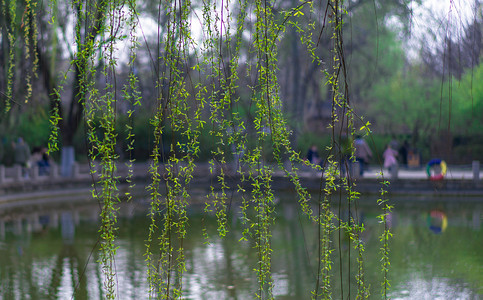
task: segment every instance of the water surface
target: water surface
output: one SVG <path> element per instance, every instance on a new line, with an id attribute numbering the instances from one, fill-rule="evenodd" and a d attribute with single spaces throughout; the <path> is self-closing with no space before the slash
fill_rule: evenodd
<path id="1" fill-rule="evenodd" d="M 388 219 L 393 235 L 390 256 L 391 266 L 389 277 L 392 286 L 389 292 L 390 299 L 483 299 L 483 233 L 482 229 L 483 203 L 476 198 L 420 196 L 416 197 L 398 197 L 391 200 L 396 205 Z M 0 299 L 104 299 L 102 270 L 97 261 L 99 208 L 97 204 L 74 204 L 70 202 L 65 205 L 58 203 L 35 208 L 27 207 L 3 210 L 0 214 Z M 240 241 L 244 227 L 240 218 L 240 204 L 235 198 L 230 204 L 228 221 L 231 229 L 225 238 L 217 237 L 216 217 L 203 211 L 203 204 L 188 208 L 189 222 L 188 234 L 184 244 L 186 259 L 186 269 L 183 279 L 184 299 L 253 299 L 258 287 L 254 269 L 258 260 L 251 241 Z M 299 209 L 292 195 L 278 196 L 275 208 L 276 220 L 272 228 L 272 261 L 273 293 L 276 299 L 309 299 L 316 285 L 318 257 L 318 229 Z M 145 243 L 149 221 L 146 217 L 147 201 L 121 204 L 116 259 L 116 279 L 118 299 L 147 299 L 149 289 L 146 278 Z M 365 272 L 364 278 L 373 299 L 380 298 L 382 276 L 380 262 L 380 236 L 382 229 L 376 216 L 381 213 L 375 199 L 361 199 L 357 207 L 338 206 L 338 200 L 334 199 L 333 211 L 343 219 L 351 212 L 366 228 L 361 238 L 365 246 L 364 259 Z M 332 238 L 334 264 L 332 282 L 333 298 L 355 299 L 355 278 L 356 273 L 355 252 L 346 234 L 335 231 Z M 209 238 L 204 237 L 203 227 Z"/>

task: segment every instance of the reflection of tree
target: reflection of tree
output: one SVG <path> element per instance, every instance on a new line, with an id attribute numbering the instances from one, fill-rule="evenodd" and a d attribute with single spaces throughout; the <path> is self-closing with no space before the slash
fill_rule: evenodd
<path id="1" fill-rule="evenodd" d="M 6 261 L 0 260 L 1 269 L 0 274 L 1 285 L 0 294 L 0 299 L 19 299 L 18 295 L 29 295 L 29 299 L 60 299 L 59 290 L 67 291 L 74 290 L 75 295 L 71 295 L 76 299 L 87 299 L 87 283 L 83 275 L 86 264 L 84 253 L 78 253 L 78 245 L 74 245 L 73 234 L 74 220 L 71 212 L 63 214 L 61 225 L 61 234 L 56 229 L 56 224 L 49 220 L 47 229 L 43 230 L 38 228 L 38 232 L 25 231 L 20 228 L 16 230 L 20 233 L 15 240 L 21 243 L 9 243 L 11 251 L 17 252 L 17 254 L 10 253 L 5 257 L 4 253 L 0 252 Z M 36 212 L 30 215 L 21 215 L 14 221 L 22 225 L 25 218 L 34 224 L 44 216 Z M 61 279 L 70 277 L 71 286 L 65 286 L 66 282 Z M 18 252 L 19 246 L 23 251 Z"/>
<path id="2" fill-rule="evenodd" d="M 29 256 L 27 261 L 23 261 L 20 268 L 18 269 L 22 270 L 22 272 L 26 278 L 24 282 L 23 279 L 21 284 L 26 284 L 28 287 L 28 293 L 32 298 L 33 299 L 39 299 L 41 294 L 39 291 L 39 287 L 36 286 L 34 282 L 33 273 L 33 261 L 31 256 Z M 13 294 L 11 299 L 15 299 L 14 298 Z"/>
<path id="3" fill-rule="evenodd" d="M 315 278 L 316 266 L 311 265 L 311 262 L 315 262 L 311 256 L 316 251 L 315 244 L 308 244 L 306 238 L 311 235 L 311 231 L 306 226 L 302 226 L 303 222 L 307 222 L 306 217 L 300 213 L 296 204 L 283 204 L 283 216 L 278 223 L 280 234 L 277 238 L 283 241 L 282 247 L 287 247 L 287 251 L 279 251 L 284 254 L 283 263 L 280 262 L 278 265 L 286 270 L 290 284 L 289 292 L 300 297 L 304 298 L 309 296 L 307 287 L 307 283 L 313 283 L 311 279 Z"/>
<path id="4" fill-rule="evenodd" d="M 52 276 L 50 280 L 48 292 L 49 299 L 60 299 L 59 291 L 61 290 L 62 278 L 65 276 L 70 275 L 73 290 L 75 295 L 71 295 L 76 299 L 88 299 L 87 286 L 87 280 L 84 275 L 86 261 L 82 258 L 81 258 L 74 245 L 64 244 L 56 259 L 55 263 L 52 269 Z M 71 274 L 64 274 L 64 270 L 69 270 Z"/>
<path id="5" fill-rule="evenodd" d="M 129 229 L 126 248 L 127 252 L 127 258 L 126 267 L 124 271 L 129 282 L 130 286 L 133 286 L 132 290 L 129 290 L 128 293 L 131 299 L 136 299 L 136 291 L 140 286 L 140 279 L 139 275 L 145 272 L 143 268 L 139 264 L 140 260 L 136 259 L 142 256 L 144 248 L 142 243 L 137 243 L 137 238 L 140 236 L 144 236 L 145 233 L 140 230 L 142 228 L 146 228 L 143 224 L 142 226 L 133 226 L 129 227 Z M 135 222 L 136 225 L 139 225 L 139 223 Z M 102 289 L 99 290 L 102 291 Z"/>
<path id="6" fill-rule="evenodd" d="M 87 299 L 87 281 L 84 275 L 84 273 L 86 266 L 86 261 L 80 257 L 74 244 L 75 226 L 72 212 L 63 212 L 61 215 L 61 234 L 63 242 L 61 250 L 56 260 L 53 270 L 49 286 L 49 295 L 53 299 L 57 299 L 59 290 L 60 290 L 62 278 L 64 276 L 65 264 L 68 264 L 72 285 L 74 292 L 75 298 L 79 297 L 81 299 Z"/>
<path id="7" fill-rule="evenodd" d="M 233 232 L 231 232 L 222 240 L 222 244 L 224 249 L 225 266 L 226 270 L 225 286 L 226 292 L 229 297 L 234 300 L 238 299 L 237 295 L 237 291 L 234 287 L 238 284 L 237 283 L 242 278 L 237 278 L 236 274 L 236 270 L 234 266 L 232 257 L 234 254 L 234 247 L 237 242 Z"/>

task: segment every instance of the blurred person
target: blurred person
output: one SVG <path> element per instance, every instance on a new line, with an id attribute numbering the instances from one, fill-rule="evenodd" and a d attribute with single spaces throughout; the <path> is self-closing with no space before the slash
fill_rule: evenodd
<path id="1" fill-rule="evenodd" d="M 397 165 L 397 161 L 396 157 L 398 156 L 398 152 L 392 148 L 391 143 L 389 143 L 386 147 L 385 151 L 383 152 L 384 166 L 384 167 L 389 169 L 390 170 Z"/>
<path id="2" fill-rule="evenodd" d="M 342 176 L 346 175 L 351 174 L 352 170 L 352 164 L 351 159 L 353 148 L 353 143 L 352 136 L 348 136 L 345 134 L 341 136 L 340 141 L 340 167 Z"/>
<path id="3" fill-rule="evenodd" d="M 409 147 L 409 144 L 407 140 L 405 140 L 399 149 L 399 156 L 401 160 L 401 164 L 405 167 L 407 167 L 408 160 L 407 159 Z"/>
<path id="4" fill-rule="evenodd" d="M 28 170 L 30 167 L 30 150 L 28 144 L 24 141 L 22 137 L 17 138 L 17 142 L 12 144 L 12 146 L 14 153 L 14 162 L 22 167 L 22 176 L 24 177 L 28 177 Z"/>
<path id="5" fill-rule="evenodd" d="M 48 152 L 48 149 L 44 147 L 42 147 L 40 153 L 41 153 L 41 157 L 39 161 L 37 163 L 39 167 L 39 175 L 48 175 L 50 172 L 50 158 L 47 152 Z"/>
<path id="6" fill-rule="evenodd" d="M 313 164 L 318 165 L 321 163 L 321 159 L 318 153 L 318 150 L 316 145 L 312 144 L 307 153 L 306 158 L 309 162 Z"/>
<path id="7" fill-rule="evenodd" d="M 354 146 L 355 150 L 354 155 L 360 166 L 360 176 L 363 176 L 365 165 L 367 165 L 369 161 L 372 157 L 372 152 L 365 140 L 360 136 L 357 136 L 355 140 L 354 141 Z"/>
<path id="8" fill-rule="evenodd" d="M 47 149 L 44 147 L 34 147 L 32 151 L 32 154 L 30 160 L 30 165 L 33 166 L 38 166 L 38 171 L 39 175 L 47 175 L 49 172 L 50 165 L 49 158 L 47 154 Z"/>

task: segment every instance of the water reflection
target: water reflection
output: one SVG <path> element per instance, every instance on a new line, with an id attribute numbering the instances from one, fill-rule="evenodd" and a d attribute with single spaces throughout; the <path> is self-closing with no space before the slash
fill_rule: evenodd
<path id="1" fill-rule="evenodd" d="M 433 233 L 438 234 L 439 234 L 445 231 L 447 226 L 447 217 L 445 213 L 443 211 L 439 210 L 433 210 L 428 213 L 427 220 L 429 228 Z"/>
<path id="2" fill-rule="evenodd" d="M 0 299 L 68 299 L 75 295 L 75 299 L 103 299 L 103 277 L 96 250 L 98 238 L 99 206 L 93 204 L 63 207 L 51 207 L 4 211 L 0 215 Z M 420 202 L 398 199 L 394 211 L 386 217 L 394 235 L 390 255 L 391 265 L 390 278 L 392 285 L 390 297 L 394 299 L 479 299 L 483 293 L 481 285 L 483 281 L 481 243 L 483 236 L 481 225 L 482 204 L 475 202 L 436 201 Z M 186 270 L 183 278 L 184 298 L 189 299 L 253 299 L 256 292 L 257 280 L 254 271 L 258 258 L 253 251 L 254 241 L 241 242 L 243 226 L 240 221 L 240 208 L 233 202 L 229 222 L 231 230 L 223 240 L 216 235 L 217 224 L 214 216 L 204 214 L 202 208 L 191 207 L 189 211 L 190 221 L 187 238 L 184 243 L 186 260 Z M 309 299 L 311 290 L 315 287 L 318 259 L 317 227 L 304 217 L 292 199 L 281 198 L 276 209 L 277 220 L 273 227 L 272 249 L 273 294 L 278 299 Z M 145 299 L 149 290 L 146 280 L 146 264 L 144 260 L 144 242 L 147 236 L 146 204 L 133 202 L 120 207 L 118 250 L 116 258 L 117 282 L 119 299 Z M 334 212 L 346 219 L 350 214 L 367 228 L 361 238 L 365 244 L 365 276 L 373 297 L 378 298 L 381 276 L 379 258 L 379 236 L 381 232 L 377 217 L 380 212 L 374 203 L 363 199 L 358 207 L 333 207 Z M 333 276 L 334 298 L 355 297 L 355 260 L 347 258 L 355 253 L 346 234 L 334 232 L 333 240 L 334 254 Z M 203 236 L 204 226 L 210 236 L 207 241 Z"/>
<path id="3" fill-rule="evenodd" d="M 451 278 L 433 278 L 430 280 L 425 279 L 420 273 L 414 273 L 409 281 L 395 285 L 395 292 L 390 293 L 390 298 L 395 300 L 402 299 L 443 299 L 478 300 L 478 297 L 465 283 L 455 284 Z"/>

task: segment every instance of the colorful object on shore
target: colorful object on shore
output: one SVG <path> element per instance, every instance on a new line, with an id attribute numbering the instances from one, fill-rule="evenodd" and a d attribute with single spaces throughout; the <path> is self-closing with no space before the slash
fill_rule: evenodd
<path id="1" fill-rule="evenodd" d="M 427 220 L 428 226 L 431 231 L 437 234 L 444 232 L 447 227 L 447 217 L 445 213 L 439 210 L 432 210 L 428 215 Z"/>
<path id="2" fill-rule="evenodd" d="M 428 162 L 426 170 L 428 176 L 431 181 L 438 181 L 443 179 L 446 174 L 447 170 L 447 165 L 445 161 L 440 159 L 433 159 Z M 431 174 L 431 168 L 434 166 L 439 166 L 441 170 L 440 173 L 436 174 Z"/>

